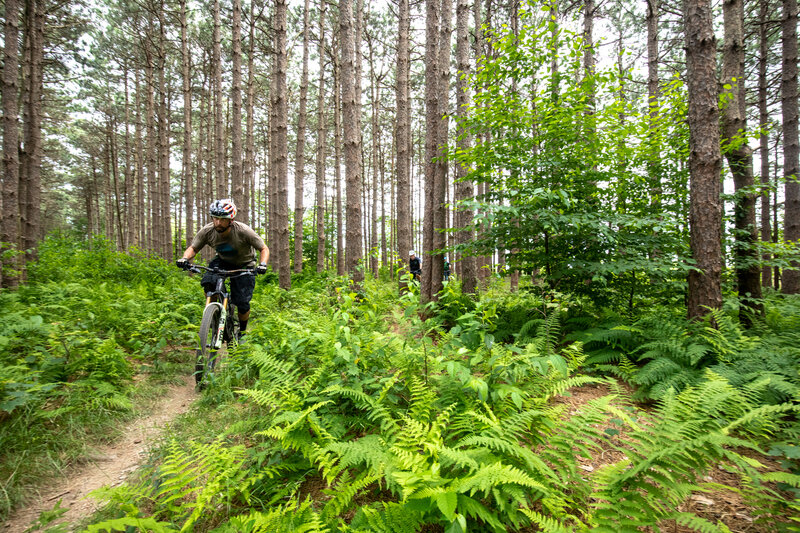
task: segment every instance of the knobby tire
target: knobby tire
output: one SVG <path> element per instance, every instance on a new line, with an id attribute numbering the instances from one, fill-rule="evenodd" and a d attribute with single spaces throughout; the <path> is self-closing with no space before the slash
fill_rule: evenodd
<path id="1" fill-rule="evenodd" d="M 218 330 L 219 322 L 221 313 L 218 305 L 209 305 L 205 308 L 199 331 L 199 338 L 200 346 L 196 363 L 195 372 L 196 383 L 202 388 L 205 378 L 213 372 L 217 354 L 213 347 L 215 343 L 215 336 Z"/>

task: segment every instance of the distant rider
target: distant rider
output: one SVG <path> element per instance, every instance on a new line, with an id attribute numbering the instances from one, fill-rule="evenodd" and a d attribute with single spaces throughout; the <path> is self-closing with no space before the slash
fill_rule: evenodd
<path id="1" fill-rule="evenodd" d="M 191 267 L 191 260 L 207 245 L 215 249 L 217 255 L 209 264 L 209 268 L 218 268 L 224 270 L 231 270 L 255 267 L 258 274 L 265 274 L 269 258 L 269 250 L 264 241 L 252 228 L 243 223 L 235 221 L 237 210 L 232 199 L 223 199 L 212 202 L 209 211 L 212 221 L 197 232 L 191 244 L 185 251 L 182 258 L 176 261 L 177 266 L 185 270 Z M 250 313 L 250 305 L 255 285 L 255 276 L 243 276 L 230 279 L 231 301 L 237 307 L 241 336 L 246 330 Z M 206 292 L 214 291 L 217 276 L 207 271 L 200 282 Z M 259 262 L 256 266 L 255 251 L 259 252 Z"/>
<path id="2" fill-rule="evenodd" d="M 413 280 L 418 281 L 421 274 L 421 266 L 420 259 L 416 255 L 414 250 L 409 251 L 409 272 L 413 275 Z"/>

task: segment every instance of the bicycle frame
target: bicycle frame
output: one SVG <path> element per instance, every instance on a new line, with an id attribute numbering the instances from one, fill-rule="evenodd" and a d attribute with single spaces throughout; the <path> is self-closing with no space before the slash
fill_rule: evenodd
<path id="1" fill-rule="evenodd" d="M 203 267 L 198 265 L 194 265 L 192 270 L 200 274 L 201 269 L 218 275 L 215 289 L 206 293 L 206 308 L 210 305 L 218 306 L 220 310 L 220 318 L 218 328 L 212 349 L 217 350 L 221 349 L 224 338 L 224 332 L 231 309 L 229 304 L 230 292 L 228 291 L 225 283 L 227 279 L 231 279 L 245 275 L 255 275 L 253 269 L 225 270 Z M 220 300 L 214 300 L 215 295 Z"/>
<path id="2" fill-rule="evenodd" d="M 228 314 L 229 292 L 225 290 L 225 277 L 219 277 L 216 281 L 216 287 L 214 291 L 207 293 L 207 299 L 206 306 L 213 305 L 219 306 L 220 310 L 220 317 L 217 334 L 216 333 L 213 349 L 217 350 L 221 349 L 224 335 L 223 335 L 227 320 Z M 211 300 L 216 295 L 220 295 L 222 302 Z"/>

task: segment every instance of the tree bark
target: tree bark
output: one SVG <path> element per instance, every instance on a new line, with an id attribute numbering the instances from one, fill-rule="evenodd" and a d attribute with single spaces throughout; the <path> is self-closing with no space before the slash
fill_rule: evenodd
<path id="1" fill-rule="evenodd" d="M 761 0 L 759 14 L 758 100 L 759 112 L 759 126 L 762 133 L 760 137 L 760 182 L 762 186 L 761 201 L 760 234 L 762 242 L 771 242 L 770 197 L 769 134 L 769 115 L 767 101 L 767 91 L 768 39 L 767 34 L 768 0 Z M 772 269 L 768 264 L 762 267 L 762 287 L 772 287 Z M 771 255 L 764 253 L 761 260 L 767 262 L 771 260 Z"/>
<path id="2" fill-rule="evenodd" d="M 155 235 L 154 228 L 156 221 L 156 215 L 154 211 L 154 192 L 157 191 L 156 172 L 158 161 L 156 143 L 158 137 L 156 128 L 155 115 L 156 111 L 155 98 L 155 81 L 153 55 L 150 43 L 151 39 L 145 39 L 145 54 L 146 58 L 145 73 L 145 80 L 146 102 L 145 108 L 147 141 L 147 166 L 146 193 L 147 213 L 144 231 L 146 235 L 147 249 L 155 252 L 156 248 L 154 244 Z"/>
<path id="3" fill-rule="evenodd" d="M 237 219 L 245 223 L 249 222 L 248 215 L 248 203 L 245 195 L 244 178 L 242 167 L 242 72 L 241 19 L 241 0 L 233 0 L 232 23 L 232 75 L 231 98 L 232 109 L 231 126 L 231 184 L 232 196 L 238 212 Z"/>
<path id="4" fill-rule="evenodd" d="M 146 250 L 148 246 L 145 227 L 148 220 L 146 202 L 144 193 L 145 173 L 145 144 L 143 136 L 147 133 L 147 126 L 141 122 L 141 110 L 142 106 L 141 97 L 141 92 L 140 73 L 139 69 L 135 69 L 135 77 L 134 82 L 136 118 L 134 135 L 136 147 L 135 165 L 136 183 L 136 222 L 137 244 L 142 248 Z"/>
<path id="5" fill-rule="evenodd" d="M 325 173 L 326 141 L 327 135 L 324 104 L 325 98 L 325 5 L 325 0 L 319 0 L 319 41 L 318 45 L 319 67 L 319 83 L 317 103 L 317 143 L 316 166 L 316 182 L 315 201 L 316 209 L 317 259 L 316 270 L 319 274 L 325 270 L 325 264 L 326 238 L 324 220 L 325 196 Z"/>
<path id="6" fill-rule="evenodd" d="M 191 57 L 189 53 L 188 30 L 186 7 L 186 0 L 181 0 L 180 6 L 181 39 L 182 61 L 183 96 L 184 131 L 183 138 L 182 173 L 186 185 L 185 196 L 186 230 L 186 239 L 188 243 L 194 233 L 193 226 L 193 202 L 194 198 L 192 164 L 191 159 L 192 137 L 191 92 L 191 83 L 190 70 Z"/>
<path id="7" fill-rule="evenodd" d="M 18 52 L 19 24 L 19 5 L 16 0 L 5 0 L 5 35 L 2 92 L 3 122 L 3 194 L 0 203 L 2 209 L 0 216 L 2 223 L 0 239 L 0 251 L 3 255 L 0 259 L 0 277 L 3 287 L 13 289 L 17 287 L 19 282 L 18 268 L 19 262 L 15 253 L 18 248 L 20 234 L 19 223 L 19 200 L 18 196 L 19 180 L 19 153 L 18 106 L 17 101 L 19 89 L 18 80 L 19 57 Z"/>
<path id="8" fill-rule="evenodd" d="M 206 193 L 209 188 L 206 170 L 210 165 L 211 153 L 210 147 L 206 139 L 211 139 L 210 123 L 211 109 L 209 83 L 209 67 L 206 54 L 204 51 L 203 68 L 203 79 L 200 92 L 201 96 L 198 119 L 199 123 L 197 148 L 198 156 L 195 161 L 196 167 L 195 207 L 199 230 L 207 219 L 206 210 L 209 203 Z M 192 238 L 194 234 L 187 234 L 187 240 Z"/>
<path id="9" fill-rule="evenodd" d="M 21 163 L 20 188 L 25 191 L 25 196 L 20 195 L 19 199 L 24 207 L 21 211 L 21 226 L 22 248 L 25 252 L 25 261 L 34 260 L 36 244 L 41 237 L 41 170 L 43 149 L 41 135 L 44 44 L 45 9 L 44 0 L 26 0 L 26 25 L 29 48 L 26 69 L 27 75 L 22 75 L 26 82 L 24 101 L 26 105 L 24 121 L 24 146 Z M 19 265 L 24 279 L 25 273 L 24 265 Z"/>
<path id="10" fill-rule="evenodd" d="M 399 16 L 396 84 L 396 143 L 397 149 L 396 180 L 397 212 L 396 216 L 397 234 L 397 257 L 402 260 L 408 257 L 408 253 L 412 248 L 411 195 L 410 187 L 411 155 L 410 108 L 409 100 L 410 54 L 409 38 L 410 30 L 410 13 L 409 0 L 399 0 Z M 405 283 L 401 277 L 399 281 L 401 290 L 405 289 Z"/>
<path id="11" fill-rule="evenodd" d="M 255 56 L 255 22 L 258 17 L 255 12 L 255 6 L 251 3 L 249 27 L 248 56 L 248 70 L 246 111 L 247 115 L 245 139 L 245 155 L 243 163 L 243 180 L 246 188 L 250 191 L 246 196 L 250 199 L 247 219 L 251 222 L 253 228 L 257 228 L 258 218 L 255 211 L 255 196 L 253 192 L 255 188 L 255 145 L 254 136 L 255 82 L 254 60 Z"/>
<path id="12" fill-rule="evenodd" d="M 781 87 L 783 147 L 784 161 L 783 168 L 785 183 L 784 242 L 796 245 L 800 244 L 800 140 L 798 136 L 798 37 L 797 33 L 798 5 L 797 0 L 783 0 L 782 37 L 782 68 Z M 800 262 L 792 262 L 792 268 L 784 270 L 782 282 L 782 293 L 787 294 L 800 294 Z"/>
<path id="13" fill-rule="evenodd" d="M 720 174 L 722 164 L 718 124 L 719 120 L 716 74 L 716 48 L 712 25 L 712 14 L 709 0 L 687 0 L 685 4 L 684 22 L 685 28 L 688 90 L 688 120 L 690 132 L 690 244 L 694 268 L 688 277 L 688 316 L 692 319 L 703 317 L 711 310 L 720 309 L 722 304 L 721 283 L 721 242 L 722 210 L 719 192 Z"/>
<path id="14" fill-rule="evenodd" d="M 371 137 L 372 181 L 372 191 L 370 220 L 371 226 L 369 245 L 370 266 L 374 278 L 378 277 L 379 263 L 377 251 L 378 247 L 378 219 L 377 214 L 379 171 L 379 153 L 378 118 L 380 111 L 380 80 L 375 68 L 374 50 L 372 44 L 372 39 L 368 39 L 371 87 L 372 110 L 371 125 L 372 133 Z"/>
<path id="15" fill-rule="evenodd" d="M 342 110 L 344 125 L 344 145 L 346 192 L 347 198 L 345 268 L 354 283 L 359 284 L 364 280 L 363 270 L 360 268 L 363 255 L 362 249 L 361 200 L 362 196 L 360 154 L 360 100 L 356 85 L 356 64 L 360 55 L 355 48 L 356 37 L 353 25 L 352 0 L 342 0 L 339 5 L 340 13 L 341 64 Z"/>
<path id="16" fill-rule="evenodd" d="M 660 131 L 659 118 L 660 110 L 659 61 L 658 57 L 659 53 L 658 28 L 659 18 L 659 0 L 647 0 L 647 12 L 646 16 L 647 34 L 648 79 L 647 83 L 648 89 L 648 108 L 649 112 L 648 139 L 650 144 L 647 167 L 650 184 L 650 204 L 654 212 L 660 212 L 662 190 L 661 177 Z"/>
<path id="17" fill-rule="evenodd" d="M 740 321 L 746 327 L 752 326 L 752 315 L 762 313 L 760 275 L 755 248 L 757 238 L 755 213 L 756 193 L 742 190 L 752 191 L 754 185 L 752 151 L 743 138 L 747 132 L 744 73 L 745 53 L 743 32 L 744 16 L 743 0 L 727 0 L 723 2 L 724 26 L 723 69 L 723 87 L 732 87 L 725 90 L 728 100 L 723 112 L 722 127 L 727 147 L 726 156 L 732 173 L 737 194 L 735 204 L 735 243 L 734 247 L 738 289 L 740 300 Z"/>
<path id="18" fill-rule="evenodd" d="M 275 158 L 275 169 L 277 181 L 276 230 L 278 254 L 279 286 L 287 291 L 291 286 L 290 256 L 288 218 L 288 136 L 287 73 L 287 0 L 276 0 L 274 19 L 274 31 L 276 58 L 276 92 L 274 100 L 276 121 Z"/>
<path id="19" fill-rule="evenodd" d="M 308 71 L 309 51 L 309 0 L 305 0 L 303 15 L 303 57 L 298 118 L 297 137 L 295 155 L 295 174 L 294 178 L 295 194 L 294 219 L 294 271 L 298 273 L 302 272 L 303 266 L 303 219 L 304 209 L 303 205 L 305 162 L 305 142 L 307 115 Z"/>
<path id="20" fill-rule="evenodd" d="M 472 140 L 468 129 L 462 124 L 466 119 L 471 102 L 467 80 L 470 71 L 469 52 L 469 40 L 468 23 L 470 14 L 469 0 L 458 0 L 456 19 L 457 30 L 456 45 L 456 57 L 458 73 L 456 79 L 457 113 L 459 124 L 457 147 L 459 152 L 465 152 L 471 148 Z M 458 269 L 462 282 L 462 292 L 466 294 L 475 294 L 477 286 L 476 257 L 471 254 L 465 254 L 458 252 L 455 258 L 454 266 L 458 264 Z M 458 207 L 455 213 L 455 227 L 459 229 L 455 236 L 455 244 L 463 246 L 469 244 L 474 240 L 474 231 L 472 226 L 473 214 L 473 209 L 462 205 Z M 470 169 L 457 162 L 456 169 L 454 198 L 457 206 L 461 202 L 473 200 L 474 195 L 474 189 L 472 181 L 468 177 Z"/>
<path id="21" fill-rule="evenodd" d="M 431 258 L 431 298 L 438 300 L 438 295 L 443 286 L 444 259 L 445 255 L 443 251 L 447 244 L 447 236 L 445 232 L 449 226 L 447 216 L 447 198 L 449 175 L 449 162 L 446 155 L 449 138 L 449 120 L 450 68 L 453 9 L 453 0 L 442 0 L 441 7 L 440 35 L 438 42 L 438 72 L 439 80 L 437 89 L 439 93 L 439 122 L 437 130 L 437 142 L 438 160 L 436 164 L 436 181 L 434 187 L 434 220 L 433 249 L 438 251 Z"/>
<path id="22" fill-rule="evenodd" d="M 125 160 L 124 176 L 125 202 L 126 240 L 128 248 L 136 245 L 136 212 L 135 207 L 136 201 L 134 192 L 135 188 L 135 175 L 132 171 L 131 162 L 130 123 L 131 122 L 130 109 L 129 86 L 129 70 L 127 60 L 123 62 L 123 77 L 125 97 L 125 136 L 124 140 Z"/>
<path id="23" fill-rule="evenodd" d="M 225 146 L 222 85 L 222 63 L 220 19 L 220 0 L 214 0 L 213 9 L 213 58 L 212 58 L 214 86 L 213 90 L 214 98 L 215 136 L 214 173 L 217 200 L 228 196 L 228 183 L 224 164 L 225 154 Z"/>
<path id="24" fill-rule="evenodd" d="M 433 300 L 432 287 L 432 261 L 429 255 L 434 248 L 434 196 L 436 188 L 437 169 L 435 159 L 438 155 L 437 144 L 439 139 L 438 129 L 441 118 L 441 108 L 439 103 L 440 93 L 438 89 L 439 79 L 438 70 L 440 65 L 438 50 L 439 46 L 440 0 L 426 0 L 425 83 L 425 106 L 426 112 L 424 184 L 425 197 L 423 231 L 423 250 L 416 253 L 422 259 L 422 276 L 420 292 L 420 298 L 423 303 Z"/>
<path id="25" fill-rule="evenodd" d="M 342 96 L 341 89 L 342 85 L 341 76 L 341 70 L 339 67 L 339 60 L 334 60 L 334 120 L 335 124 L 334 143 L 334 157 L 336 200 L 336 216 L 337 222 L 336 227 L 337 255 L 337 275 L 342 276 L 346 273 L 345 262 L 344 236 L 342 200 L 341 165 L 342 137 Z"/>
<path id="26" fill-rule="evenodd" d="M 169 104 L 171 100 L 168 94 L 167 67 L 167 47 L 166 26 L 163 10 L 159 10 L 159 26 L 160 30 L 159 41 L 158 81 L 159 85 L 160 103 L 158 107 L 158 120 L 160 133 L 158 137 L 160 162 L 158 200 L 158 222 L 160 246 L 157 251 L 163 259 L 171 259 L 173 252 L 171 238 L 170 181 L 170 139 L 171 135 Z"/>

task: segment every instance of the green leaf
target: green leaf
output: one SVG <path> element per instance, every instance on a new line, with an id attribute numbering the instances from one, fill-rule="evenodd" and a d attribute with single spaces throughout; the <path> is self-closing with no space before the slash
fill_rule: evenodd
<path id="1" fill-rule="evenodd" d="M 446 492 L 435 495 L 436 502 L 440 510 L 447 520 L 454 521 L 456 517 L 455 512 L 457 501 L 457 494 L 453 492 Z"/>
<path id="2" fill-rule="evenodd" d="M 466 533 L 467 531 L 466 517 L 458 513 L 455 518 L 450 525 L 445 529 L 445 533 Z"/>

